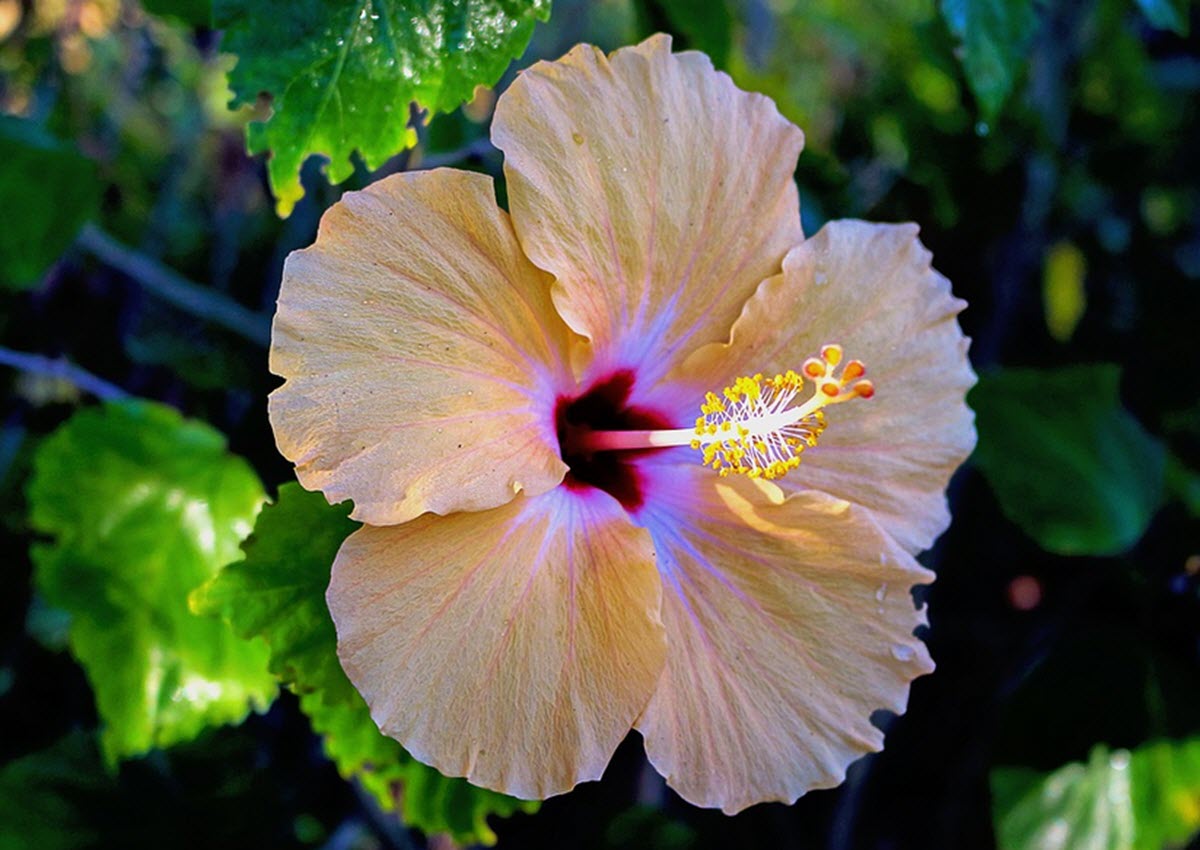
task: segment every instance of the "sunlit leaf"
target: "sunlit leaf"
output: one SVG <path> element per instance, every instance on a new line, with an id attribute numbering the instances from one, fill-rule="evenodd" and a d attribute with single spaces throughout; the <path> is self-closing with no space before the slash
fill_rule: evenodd
<path id="1" fill-rule="evenodd" d="M 263 509 L 252 535 L 244 545 L 245 559 L 230 564 L 192 596 L 192 606 L 198 613 L 223 615 L 238 634 L 247 639 L 261 636 L 271 649 L 270 668 L 289 687 L 302 694 L 320 691 L 324 699 L 342 702 L 357 698 L 337 659 L 335 630 L 324 599 L 333 560 L 342 542 L 359 525 L 348 518 L 351 505 L 331 506 L 319 492 L 307 492 L 294 482 L 281 486 L 277 502 Z"/>
<path id="2" fill-rule="evenodd" d="M 1100 744 L 1092 750 L 1087 763 L 1072 763 L 1047 774 L 1023 768 L 996 768 L 991 777 L 997 845 L 1002 850 L 1158 850 L 1181 846 L 1200 829 L 1200 738 L 1182 742 L 1156 741 L 1132 750 L 1114 750 Z"/>
<path id="3" fill-rule="evenodd" d="M 1152 25 L 1158 28 L 1170 30 L 1181 36 L 1187 36 L 1189 29 L 1189 0 L 1137 0 L 1138 5 Z"/>
<path id="4" fill-rule="evenodd" d="M 1025 57 L 1037 24 L 1037 18 L 1033 0 L 940 0 L 941 11 L 951 31 L 961 44 L 961 59 L 968 82 L 979 106 L 984 122 L 994 121 L 1011 92 L 1024 66 Z"/>
<path id="5" fill-rule="evenodd" d="M 1169 847 L 1181 847 L 1200 832 L 1200 737 L 1181 742 L 1160 740 L 1138 747 L 1133 753 L 1130 764 L 1133 808 L 1135 823 L 1135 850 L 1158 850 Z"/>
<path id="6" fill-rule="evenodd" d="M 183 419 L 174 409 L 147 402 L 124 402 L 79 412 L 39 447 L 28 492 L 32 526 L 55 540 L 33 546 L 36 585 L 50 603 L 70 613 L 69 644 L 92 684 L 103 726 L 101 742 L 110 761 L 190 739 L 208 726 L 240 721 L 252 709 L 264 709 L 273 699 L 276 684 L 267 670 L 267 647 L 238 638 L 223 621 L 194 615 L 187 606 L 188 594 L 239 554 L 238 544 L 249 533 L 264 497 L 258 478 L 244 461 L 227 453 L 224 438 L 207 424 Z"/>
<path id="7" fill-rule="evenodd" d="M 416 141 L 409 125 L 409 104 L 415 102 L 432 112 L 446 112 L 471 99 L 476 85 L 494 85 L 510 61 L 524 50 L 537 20 L 547 20 L 551 0 L 359 0 L 353 3 L 336 0 L 216 0 L 216 23 L 225 30 L 224 49 L 239 56 L 229 79 L 237 104 L 252 103 L 262 91 L 271 94 L 273 114 L 266 122 L 248 128 L 251 152 L 271 152 L 268 170 L 279 213 L 286 216 L 303 193 L 299 178 L 300 166 L 313 153 L 329 157 L 328 176 L 336 184 L 353 174 L 352 152 L 358 151 L 368 168 L 375 168 Z"/>
<path id="8" fill-rule="evenodd" d="M 29 120 L 0 115 L 0 208 L 6 211 L 0 233 L 0 288 L 21 289 L 35 285 L 73 241 L 80 228 L 97 210 L 101 189 L 95 165 L 71 145 L 54 139 Z"/>
<path id="9" fill-rule="evenodd" d="M 1010 369 L 983 376 L 968 398 L 976 412 L 979 441 L 974 460 L 990 483 L 1004 513 L 1049 552 L 1068 555 L 1109 555 L 1123 552 L 1137 542 L 1163 499 L 1165 455 L 1163 447 L 1122 407 L 1118 396 L 1119 372 L 1115 365 L 1101 364 L 1052 370 Z"/>
<path id="10" fill-rule="evenodd" d="M 1061 342 L 1066 342 L 1071 338 L 1086 309 L 1086 295 L 1084 281 L 1087 263 L 1081 250 L 1070 242 L 1060 242 L 1051 247 L 1046 254 L 1043 276 L 1043 303 L 1047 327 L 1052 337 Z"/>
<path id="11" fill-rule="evenodd" d="M 282 485 L 276 503 L 265 507 L 245 548 L 246 559 L 229 564 L 215 579 L 192 596 L 195 610 L 222 614 L 243 637 L 263 636 L 271 650 L 271 666 L 292 689 L 302 694 L 301 706 L 324 741 L 325 750 L 345 778 L 357 778 L 386 810 L 399 808 L 406 823 L 429 833 L 447 833 L 462 843 L 494 843 L 496 837 L 485 821 L 488 815 L 536 810 L 536 805 L 472 786 L 463 779 L 450 779 L 411 758 L 396 741 L 381 734 L 371 718 L 367 707 L 344 674 L 336 657 L 336 633 L 324 599 L 332 564 L 342 540 L 358 526 L 347 518 L 349 506 L 330 506 L 321 494 L 306 492 L 296 483 Z"/>

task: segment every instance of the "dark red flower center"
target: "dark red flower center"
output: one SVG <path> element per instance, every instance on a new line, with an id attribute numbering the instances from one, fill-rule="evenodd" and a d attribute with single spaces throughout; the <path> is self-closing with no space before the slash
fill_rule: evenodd
<path id="1" fill-rule="evenodd" d="M 635 375 L 631 370 L 621 370 L 602 377 L 579 396 L 561 396 L 556 400 L 555 415 L 561 458 L 570 467 L 563 484 L 574 490 L 599 489 L 613 496 L 629 511 L 636 511 L 644 502 L 643 480 L 635 462 L 636 458 L 659 449 L 616 451 L 583 451 L 578 448 L 578 434 L 587 431 L 656 430 L 674 427 L 664 415 L 650 409 L 629 405 L 628 400 L 634 385 Z"/>

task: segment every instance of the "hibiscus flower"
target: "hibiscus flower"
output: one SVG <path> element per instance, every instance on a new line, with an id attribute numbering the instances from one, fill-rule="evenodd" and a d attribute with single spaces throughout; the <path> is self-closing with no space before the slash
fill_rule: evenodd
<path id="1" fill-rule="evenodd" d="M 850 762 L 884 742 L 871 713 L 904 710 L 910 682 L 934 667 L 915 629 L 926 623 L 909 590 L 933 578 L 914 558 L 949 524 L 944 485 L 975 442 L 964 394 L 974 380 L 956 315 L 962 307 L 909 226 L 834 221 L 807 241 L 802 236 L 793 172 L 804 138 L 765 97 L 741 91 L 701 53 L 673 53 L 661 35 L 608 56 L 587 45 L 522 72 L 497 104 L 491 136 L 504 155 L 509 213 L 497 206 L 490 177 L 451 169 L 396 175 L 345 197 L 324 215 L 315 244 L 287 260 L 274 330 L 270 369 L 286 380 L 269 401 L 277 442 L 304 486 L 355 504 L 352 516 L 364 523 L 337 553 L 327 598 L 338 631 L 340 660 L 381 729 L 423 762 L 486 787 L 526 798 L 545 798 L 599 776 L 629 729 L 640 730 L 650 762 L 685 800 L 730 811 L 840 783 Z"/>

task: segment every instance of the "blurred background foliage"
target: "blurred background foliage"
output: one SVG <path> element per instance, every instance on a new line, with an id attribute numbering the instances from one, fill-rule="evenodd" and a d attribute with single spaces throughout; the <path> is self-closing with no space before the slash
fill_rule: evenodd
<path id="1" fill-rule="evenodd" d="M 1200 191 L 1200 20 L 1188 0 L 554 0 L 249 2 L 245 0 L 0 0 L 0 385 L 0 521 L 8 551 L 0 631 L 0 848 L 211 846 L 395 848 L 481 843 L 520 847 L 1050 848 L 1182 848 L 1200 832 Z M 888 748 L 855 764 L 844 786 L 729 818 L 682 804 L 645 766 L 636 739 L 624 744 L 603 780 L 536 807 L 442 778 L 378 734 L 332 656 L 333 630 L 321 598 L 333 552 L 352 522 L 298 486 L 274 447 L 265 413 L 267 329 L 285 255 L 312 242 L 320 214 L 344 192 L 401 169 L 458 165 L 503 178 L 486 130 L 496 95 L 519 68 L 588 40 L 610 50 L 658 30 L 707 53 L 743 87 L 767 93 L 808 135 L 797 173 L 806 232 L 835 217 L 914 222 L 969 309 L 962 318 L 981 379 L 970 400 L 978 415 L 979 449 L 950 487 L 955 523 L 924 560 L 935 570 L 928 640 L 939 670 L 915 684 L 905 717 L 880 716 Z"/>

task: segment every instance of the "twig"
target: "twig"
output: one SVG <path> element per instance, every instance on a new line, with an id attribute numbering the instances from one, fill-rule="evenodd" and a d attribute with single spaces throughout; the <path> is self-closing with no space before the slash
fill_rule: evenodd
<path id="1" fill-rule="evenodd" d="M 484 156 L 497 150 L 488 137 L 484 136 L 476 139 L 455 150 L 446 152 L 436 152 L 422 156 L 415 163 L 411 163 L 407 166 L 407 170 L 426 170 L 455 164 L 472 156 Z"/>
<path id="2" fill-rule="evenodd" d="M 221 294 L 186 279 L 158 261 L 139 253 L 117 241 L 94 225 L 86 225 L 80 233 L 77 244 L 111 267 L 130 277 L 148 291 L 186 312 L 219 325 L 261 346 L 269 345 L 270 326 L 268 317 L 250 310 Z"/>
<path id="3" fill-rule="evenodd" d="M 6 365 L 21 371 L 67 381 L 82 390 L 104 400 L 112 400 L 126 398 L 130 395 L 122 389 L 61 358 L 53 358 L 0 347 L 0 365 Z"/>

